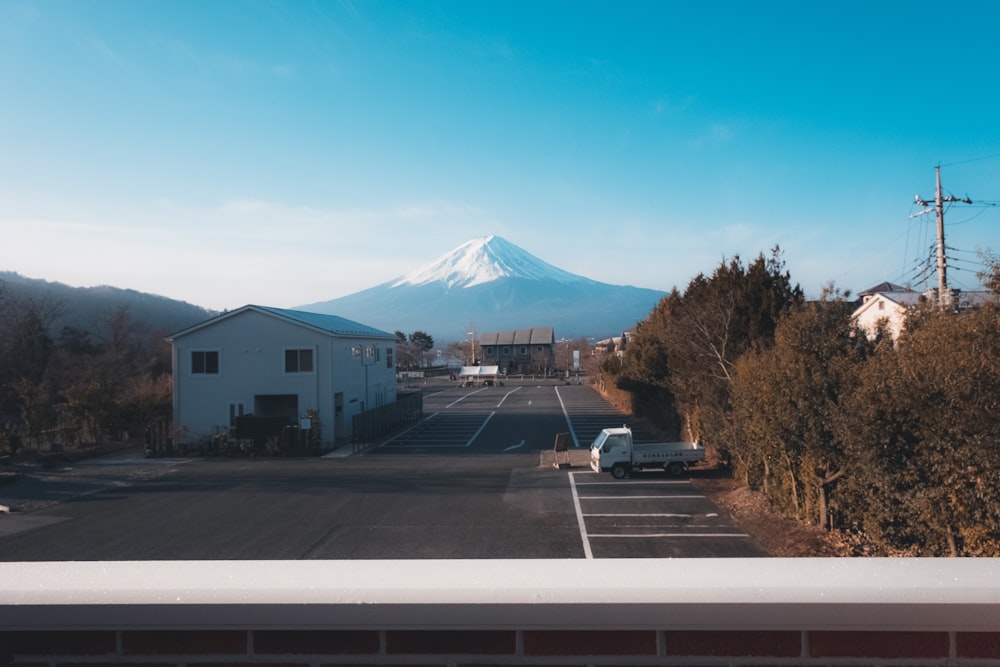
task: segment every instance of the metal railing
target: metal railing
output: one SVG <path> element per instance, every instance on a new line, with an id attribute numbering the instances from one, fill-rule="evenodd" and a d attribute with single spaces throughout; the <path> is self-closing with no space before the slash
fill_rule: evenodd
<path id="1" fill-rule="evenodd" d="M 423 418 L 423 394 L 418 392 L 403 394 L 399 394 L 395 402 L 372 409 L 352 417 L 352 447 L 355 452 L 390 436 L 419 421 Z"/>

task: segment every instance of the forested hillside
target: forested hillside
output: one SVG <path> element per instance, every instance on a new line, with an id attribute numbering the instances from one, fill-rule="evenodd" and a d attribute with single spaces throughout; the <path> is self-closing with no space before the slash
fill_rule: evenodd
<path id="1" fill-rule="evenodd" d="M 784 269 L 778 250 L 745 266 L 737 259 L 723 263 L 710 276 L 698 275 L 683 293 L 675 290 L 639 326 L 622 359 L 608 358 L 601 369 L 604 383 L 628 394 L 634 409 L 681 437 L 698 439 L 716 451 L 738 480 L 765 493 L 773 508 L 809 524 L 856 533 L 877 553 L 896 555 L 1000 556 L 1000 309 L 995 304 L 957 313 L 922 305 L 909 314 L 906 329 L 896 342 L 884 334 L 870 338 L 851 325 L 852 301 L 831 288 L 819 301 L 806 302 Z M 984 282 L 996 285 L 996 263 Z"/>
<path id="2" fill-rule="evenodd" d="M 110 288 L 73 288 L 55 283 L 27 279 L 9 272 L 0 278 L 0 452 L 15 452 L 24 448 L 49 449 L 59 447 L 100 444 L 108 440 L 140 437 L 148 424 L 168 418 L 171 406 L 171 372 L 170 347 L 163 336 L 209 317 L 209 312 L 191 305 L 133 291 Z"/>
<path id="3" fill-rule="evenodd" d="M 128 311 L 131 319 L 153 330 L 172 332 L 177 331 L 212 316 L 213 312 L 199 306 L 157 295 L 109 286 L 74 287 L 60 283 L 25 277 L 13 272 L 0 272 L 0 293 L 17 300 L 58 306 L 50 322 L 55 334 L 67 326 L 79 329 L 93 329 L 114 312 L 124 308 Z"/>

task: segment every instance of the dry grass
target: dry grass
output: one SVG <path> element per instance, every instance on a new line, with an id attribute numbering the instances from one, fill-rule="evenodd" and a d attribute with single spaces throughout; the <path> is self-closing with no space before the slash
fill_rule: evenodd
<path id="1" fill-rule="evenodd" d="M 694 473 L 691 480 L 693 485 L 703 492 L 716 504 L 725 511 L 773 557 L 847 557 L 855 555 L 854 549 L 840 533 L 826 531 L 817 527 L 805 525 L 798 521 L 773 512 L 763 494 L 741 485 L 729 476 Z"/>

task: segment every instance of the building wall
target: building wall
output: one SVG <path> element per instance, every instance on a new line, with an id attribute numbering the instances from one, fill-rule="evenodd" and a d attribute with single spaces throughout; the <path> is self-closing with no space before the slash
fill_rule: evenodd
<path id="1" fill-rule="evenodd" d="M 859 327 L 867 333 L 869 337 L 873 337 L 879 324 L 884 321 L 887 332 L 894 341 L 902 330 L 906 314 L 905 307 L 888 299 L 881 295 L 877 294 L 867 298 L 866 302 L 854 313 L 854 317 Z"/>
<path id="2" fill-rule="evenodd" d="M 331 447 L 334 439 L 350 436 L 351 416 L 366 408 L 395 401 L 395 368 L 387 368 L 387 350 L 394 349 L 393 342 L 384 340 L 334 337 L 315 330 L 252 311 L 245 311 L 182 336 L 174 341 L 174 425 L 185 429 L 188 442 L 199 442 L 229 426 L 230 405 L 242 404 L 244 414 L 255 412 L 255 395 L 295 395 L 299 416 L 316 409 L 322 422 L 324 446 Z M 313 371 L 299 373 L 285 373 L 285 351 L 306 349 L 313 350 Z M 191 355 L 193 351 L 218 351 L 218 374 L 192 374 Z M 343 392 L 343 419 L 337 420 L 334 411 L 335 394 Z M 366 350 L 375 349 L 374 356 L 366 356 Z M 342 432 L 335 432 L 337 423 Z"/>
<path id="3" fill-rule="evenodd" d="M 500 366 L 503 370 L 509 370 L 516 373 L 537 371 L 546 369 L 551 370 L 554 364 L 554 353 L 552 344 L 512 344 L 506 345 L 490 345 L 482 347 L 483 360 L 485 364 Z"/>
<path id="4" fill-rule="evenodd" d="M 388 350 L 395 352 L 395 345 L 391 341 L 359 338 L 337 338 L 330 341 L 331 368 L 335 386 L 332 391 L 344 393 L 343 431 L 338 437 L 350 436 L 351 417 L 366 410 L 396 401 L 396 381 L 394 356 L 388 356 Z"/>

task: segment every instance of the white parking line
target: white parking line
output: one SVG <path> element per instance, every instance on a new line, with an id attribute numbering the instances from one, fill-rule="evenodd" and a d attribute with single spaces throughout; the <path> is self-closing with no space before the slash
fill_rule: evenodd
<path id="1" fill-rule="evenodd" d="M 415 424 L 391 437 L 382 443 L 378 445 L 379 448 L 389 446 L 394 441 L 405 435 L 422 424 L 429 421 L 437 416 L 440 412 L 437 412 L 425 417 Z"/>
<path id="2" fill-rule="evenodd" d="M 506 393 L 502 399 L 500 401 L 497 406 L 497 408 L 501 407 L 505 400 L 512 394 L 520 390 L 523 387 L 518 387 Z"/>
<path id="3" fill-rule="evenodd" d="M 469 448 L 478 437 L 495 414 L 495 410 L 487 417 L 473 436 L 468 441 L 464 447 Z"/>
<path id="4" fill-rule="evenodd" d="M 446 406 L 446 409 L 452 407 L 456 405 L 468 397 L 486 390 L 486 388 L 481 388 L 481 389 L 465 394 L 450 404 Z"/>
<path id="5" fill-rule="evenodd" d="M 693 518 L 693 514 L 663 513 L 587 513 L 583 516 L 590 517 L 659 517 L 682 518 Z"/>
<path id="6" fill-rule="evenodd" d="M 567 410 L 559 391 L 559 387 L 555 387 L 555 392 L 560 404 L 572 438 L 575 448 L 579 448 L 580 445 Z"/>
<path id="7" fill-rule="evenodd" d="M 703 495 L 648 495 L 644 496 L 581 496 L 579 500 L 625 500 L 648 499 L 701 499 L 706 497 Z"/>
<path id="8" fill-rule="evenodd" d="M 718 528 L 710 525 L 696 524 L 686 525 L 687 532 L 611 533 L 587 533 L 586 517 L 605 518 L 659 518 L 692 519 L 695 515 L 680 513 L 583 513 L 580 501 L 631 500 L 703 499 L 706 495 L 652 495 L 630 496 L 584 496 L 580 495 L 574 472 L 570 472 L 569 477 L 574 505 L 586 559 L 594 559 L 590 539 L 687 539 L 748 538 L 748 534 L 741 532 L 690 532 L 690 529 Z M 639 484 L 690 484 L 685 481 L 653 481 L 641 482 L 633 481 L 628 486 Z M 623 485 L 619 480 L 610 482 L 582 482 L 579 486 L 596 485 Z M 642 528 L 634 525 L 623 528 L 631 529 Z M 579 474 L 592 475 L 592 471 Z M 664 526 L 649 526 L 652 528 Z"/>
<path id="9" fill-rule="evenodd" d="M 582 512 L 576 487 L 575 478 L 575 473 L 572 472 L 568 475 L 570 484 L 582 542 L 586 559 L 593 559 L 593 555 L 587 533 L 585 521 Z"/>
<path id="10" fill-rule="evenodd" d="M 514 450 L 523 447 L 526 441 L 522 439 L 519 443 L 506 448 L 501 451 L 506 452 Z"/>
<path id="11" fill-rule="evenodd" d="M 749 537 L 744 533 L 649 533 L 645 534 L 590 534 L 589 537 L 594 538 L 635 538 L 639 539 L 646 538 L 718 538 Z"/>
<path id="12" fill-rule="evenodd" d="M 579 485 L 581 486 L 597 486 L 601 485 L 614 486 L 625 486 L 629 487 L 646 484 L 651 485 L 689 485 L 689 482 L 685 481 L 669 481 L 665 480 L 647 481 L 642 481 L 630 480 L 625 484 L 620 480 L 613 481 L 584 482 Z"/>

